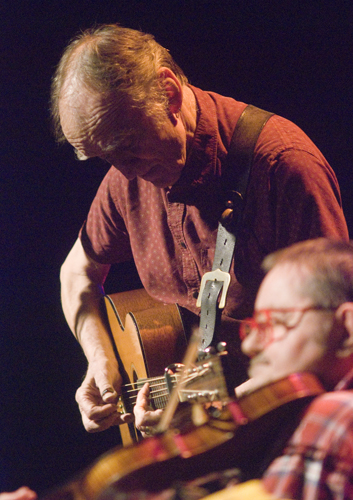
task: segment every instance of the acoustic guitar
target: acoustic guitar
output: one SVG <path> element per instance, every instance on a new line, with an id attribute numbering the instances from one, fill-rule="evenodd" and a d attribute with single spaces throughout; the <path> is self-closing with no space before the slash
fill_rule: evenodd
<path id="1" fill-rule="evenodd" d="M 314 398 L 325 391 L 315 376 L 309 373 L 294 373 L 285 378 L 271 383 L 236 401 L 229 398 L 227 404 L 220 408 L 219 414 L 209 414 L 207 419 L 203 424 L 193 423 L 189 426 L 174 427 L 126 447 L 116 447 L 99 458 L 89 467 L 66 485 L 51 492 L 42 500 L 103 500 L 109 498 L 129 499 L 142 498 L 172 498 L 168 492 L 179 491 L 182 484 L 214 473 L 231 470 L 240 481 L 247 481 L 262 477 L 264 471 L 276 456 L 280 454 L 285 444 L 298 425 L 302 413 Z M 247 496 L 241 487 L 238 495 L 234 498 L 269 499 L 262 490 L 251 488 Z M 210 357 L 204 365 L 216 363 L 222 356 L 218 355 Z M 232 499 L 234 494 L 226 495 L 225 500 Z M 224 500 L 222 497 L 215 496 L 215 500 Z"/>
<path id="2" fill-rule="evenodd" d="M 131 413 L 139 390 L 147 381 L 150 385 L 151 406 L 155 409 L 160 409 L 165 407 L 168 401 L 171 390 L 176 384 L 182 369 L 181 363 L 186 349 L 188 337 L 186 333 L 186 327 L 190 328 L 190 318 L 184 310 L 175 304 L 165 304 L 150 297 L 144 289 L 118 293 L 104 296 L 104 300 L 111 333 L 119 364 L 119 369 L 123 379 L 123 384 L 118 403 L 118 412 L 123 413 Z M 191 373 L 185 378 L 183 391 L 180 395 L 180 401 L 195 399 L 199 388 L 195 379 L 202 377 L 203 388 L 207 385 L 208 391 L 202 390 L 202 399 L 210 401 L 215 399 L 214 385 L 216 380 L 212 371 L 200 371 Z M 140 440 L 140 435 L 133 423 L 120 425 L 120 429 L 123 446 L 127 446 Z M 193 389 L 189 388 L 192 382 Z M 221 398 L 226 397 L 222 393 Z"/>

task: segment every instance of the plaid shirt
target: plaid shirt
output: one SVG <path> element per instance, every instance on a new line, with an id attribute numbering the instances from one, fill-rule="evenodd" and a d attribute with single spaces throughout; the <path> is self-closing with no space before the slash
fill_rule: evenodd
<path id="1" fill-rule="evenodd" d="M 316 398 L 307 409 L 299 426 L 287 444 L 282 456 L 274 460 L 262 478 L 264 487 L 277 498 L 308 500 L 353 500 L 353 390 L 348 390 L 353 388 L 353 369 L 345 379 L 338 384 L 333 392 L 326 393 Z"/>

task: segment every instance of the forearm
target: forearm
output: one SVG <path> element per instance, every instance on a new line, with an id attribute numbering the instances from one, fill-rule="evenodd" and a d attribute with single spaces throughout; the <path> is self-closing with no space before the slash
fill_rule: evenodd
<path id="1" fill-rule="evenodd" d="M 68 324 L 71 330 L 79 342 L 89 362 L 103 356 L 108 360 L 116 363 L 115 358 L 110 339 L 101 311 L 103 292 L 103 284 L 110 267 L 95 263 L 85 255 L 81 245 L 79 241 L 77 241 L 68 256 L 61 269 L 60 277 L 61 283 L 61 295 L 63 311 Z"/>
<path id="2" fill-rule="evenodd" d="M 121 385 L 121 378 L 119 373 L 118 364 L 106 325 L 101 313 L 104 281 L 109 271 L 110 266 L 101 264 L 94 261 L 85 253 L 80 240 L 77 240 L 64 263 L 60 272 L 61 285 L 62 305 L 64 313 L 70 328 L 80 343 L 88 362 L 88 368 L 84 380 L 76 392 L 76 398 L 82 417 L 83 424 L 87 431 L 92 432 L 102 431 L 113 425 L 118 425 L 132 420 L 134 415 L 126 414 L 122 416 L 118 413 L 116 404 Z"/>

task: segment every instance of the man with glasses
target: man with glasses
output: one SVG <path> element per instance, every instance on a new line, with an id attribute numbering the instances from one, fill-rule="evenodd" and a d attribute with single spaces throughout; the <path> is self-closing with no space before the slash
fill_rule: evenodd
<path id="1" fill-rule="evenodd" d="M 258 291 L 253 317 L 241 323 L 242 351 L 250 358 L 249 371 L 250 380 L 236 389 L 237 397 L 242 397 L 254 390 L 295 373 L 310 372 L 317 377 L 326 392 L 314 399 L 304 412 L 298 426 L 277 458 L 272 461 L 262 477 L 262 486 L 276 498 L 308 500 L 313 499 L 353 499 L 353 493 L 353 243 L 335 242 L 324 238 L 302 242 L 268 256 L 264 262 L 264 268 L 267 273 Z M 141 427 L 152 425 L 158 414 L 148 412 L 147 385 L 140 394 L 135 408 L 136 424 Z"/>

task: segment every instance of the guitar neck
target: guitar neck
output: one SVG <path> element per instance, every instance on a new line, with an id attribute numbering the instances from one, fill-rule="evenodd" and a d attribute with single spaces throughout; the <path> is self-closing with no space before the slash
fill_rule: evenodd
<path id="1" fill-rule="evenodd" d="M 119 411 L 122 413 L 131 413 L 136 403 L 137 395 L 139 391 L 144 385 L 146 383 L 148 383 L 150 387 L 150 403 L 153 409 L 164 409 L 169 399 L 171 389 L 176 385 L 177 377 L 176 375 L 171 375 L 170 378 L 172 382 L 172 386 L 168 383 L 165 377 L 154 377 L 146 379 L 140 379 L 132 384 L 127 384 L 122 387 L 119 403 Z"/>
<path id="2" fill-rule="evenodd" d="M 224 376 L 223 369 L 226 356 L 220 355 L 215 355 L 201 362 L 198 362 L 189 369 L 184 372 L 184 366 L 178 363 L 169 366 L 165 371 L 165 375 L 157 377 L 137 379 L 134 383 L 123 385 L 119 398 L 118 409 L 119 413 L 132 413 L 135 405 L 138 393 L 145 383 L 148 383 L 150 387 L 150 404 L 153 409 L 164 409 L 168 402 L 173 389 L 177 386 L 180 379 L 182 379 L 182 384 L 178 389 L 178 401 L 182 402 L 197 403 L 201 403 L 219 401 L 226 401 L 230 395 Z"/>

